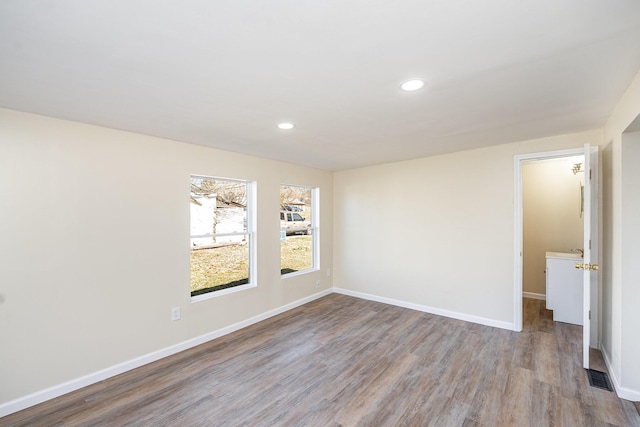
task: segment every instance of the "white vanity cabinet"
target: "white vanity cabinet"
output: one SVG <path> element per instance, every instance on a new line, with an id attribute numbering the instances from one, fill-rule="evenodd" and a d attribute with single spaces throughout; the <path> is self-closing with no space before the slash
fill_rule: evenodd
<path id="1" fill-rule="evenodd" d="M 575 268 L 575 263 L 582 263 L 583 261 L 577 254 L 552 252 L 546 252 L 546 305 L 547 309 L 553 310 L 553 320 L 556 321 L 581 325 L 583 324 L 583 275 L 581 270 Z"/>

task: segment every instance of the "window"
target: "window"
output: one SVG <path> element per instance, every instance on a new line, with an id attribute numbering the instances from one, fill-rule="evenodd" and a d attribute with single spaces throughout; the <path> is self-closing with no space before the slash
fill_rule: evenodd
<path id="1" fill-rule="evenodd" d="M 191 274 L 190 284 L 192 297 L 214 292 L 224 293 L 253 286 L 254 260 L 253 189 L 254 184 L 246 181 L 198 176 L 191 176 L 190 210 Z"/>
<path id="2" fill-rule="evenodd" d="M 319 268 L 318 253 L 319 255 L 318 198 L 318 189 L 310 187 L 282 185 L 280 189 L 280 226 L 281 248 L 281 274 L 285 275 Z"/>

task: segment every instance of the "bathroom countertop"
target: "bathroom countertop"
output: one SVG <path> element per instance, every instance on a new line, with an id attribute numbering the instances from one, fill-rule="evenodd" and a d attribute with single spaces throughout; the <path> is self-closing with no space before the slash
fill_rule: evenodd
<path id="1" fill-rule="evenodd" d="M 583 258 L 580 254 L 576 253 L 572 253 L 550 252 L 546 252 L 546 258 L 570 259 L 577 260 L 582 260 Z"/>

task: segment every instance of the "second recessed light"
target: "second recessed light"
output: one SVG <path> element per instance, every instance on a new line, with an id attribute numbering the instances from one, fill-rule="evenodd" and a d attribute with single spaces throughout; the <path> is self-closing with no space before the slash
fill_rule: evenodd
<path id="1" fill-rule="evenodd" d="M 290 123 L 284 122 L 286 123 L 282 123 L 278 124 L 278 128 L 284 130 L 290 130 L 294 128 L 296 126 L 292 123 Z"/>
<path id="2" fill-rule="evenodd" d="M 401 84 L 401 89 L 405 91 L 414 91 L 419 89 L 423 87 L 424 85 L 424 81 L 420 79 L 413 79 L 405 82 Z"/>

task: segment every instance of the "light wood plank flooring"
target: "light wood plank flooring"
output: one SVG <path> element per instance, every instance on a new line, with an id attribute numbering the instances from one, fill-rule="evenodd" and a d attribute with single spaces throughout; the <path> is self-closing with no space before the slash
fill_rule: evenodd
<path id="1" fill-rule="evenodd" d="M 1 419 L 0 426 L 410 426 L 639 426 L 640 419 L 632 403 L 618 399 L 614 393 L 590 387 L 581 364 L 581 327 L 553 322 L 542 301 L 524 299 L 524 331 L 519 333 L 488 327 L 336 294 L 332 294 L 283 314 L 211 342 Z M 594 369 L 605 370 L 600 353 L 593 350 Z"/>

